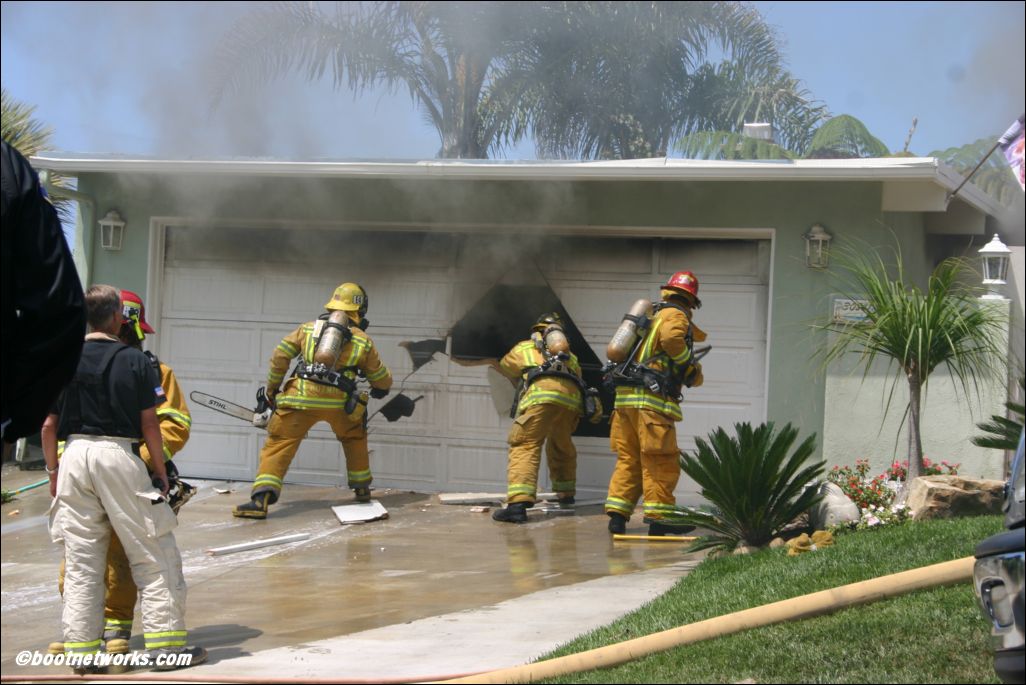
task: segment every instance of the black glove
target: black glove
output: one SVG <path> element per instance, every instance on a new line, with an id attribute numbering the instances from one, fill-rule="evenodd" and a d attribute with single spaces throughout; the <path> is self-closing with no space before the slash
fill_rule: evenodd
<path id="1" fill-rule="evenodd" d="M 370 388 L 370 397 L 376 399 L 381 399 L 385 397 L 389 394 L 390 390 L 386 389 Z"/>

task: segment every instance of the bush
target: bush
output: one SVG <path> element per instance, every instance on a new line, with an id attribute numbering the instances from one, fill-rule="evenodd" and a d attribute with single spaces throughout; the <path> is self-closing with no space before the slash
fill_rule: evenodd
<path id="1" fill-rule="evenodd" d="M 923 461 L 923 476 L 940 475 L 957 475 L 960 464 L 952 464 L 944 459 L 938 464 L 932 462 L 924 456 Z M 884 477 L 889 480 L 903 481 L 907 478 L 908 460 L 902 462 L 894 461 L 890 467 L 885 472 Z"/>
<path id="2" fill-rule="evenodd" d="M 868 460 L 857 460 L 854 468 L 847 466 L 833 466 L 827 477 L 829 481 L 838 485 L 851 500 L 862 510 L 872 507 L 886 507 L 893 501 L 895 494 L 886 484 L 887 478 L 883 475 L 868 479 L 869 465 Z"/>
<path id="3" fill-rule="evenodd" d="M 885 527 L 904 523 L 910 519 L 910 512 L 905 505 L 900 504 L 890 507 L 871 505 L 860 510 L 860 520 L 841 523 L 830 527 L 831 532 L 835 533 L 857 530 L 873 530 Z"/>
<path id="4" fill-rule="evenodd" d="M 716 510 L 711 512 L 685 510 L 682 518 L 688 523 L 713 531 L 713 535 L 701 537 L 691 546 L 690 550 L 711 549 L 731 551 L 742 543 L 756 547 L 766 545 L 788 524 L 822 498 L 817 488 L 806 488 L 806 484 L 822 476 L 825 461 L 806 465 L 813 452 L 815 436 L 810 436 L 788 455 L 799 431 L 788 424 L 775 435 L 772 422 L 753 428 L 747 423 L 735 424 L 736 438 L 729 436 L 721 427 L 710 434 L 707 442 L 698 437 L 694 456 L 681 452 L 681 469 L 701 487 L 701 494 Z"/>

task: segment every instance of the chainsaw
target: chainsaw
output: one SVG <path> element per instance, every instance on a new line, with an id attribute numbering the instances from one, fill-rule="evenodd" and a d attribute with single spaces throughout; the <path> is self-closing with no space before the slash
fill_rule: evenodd
<path id="1" fill-rule="evenodd" d="M 194 402 L 213 410 L 252 423 L 254 427 L 265 428 L 274 410 L 274 404 L 266 395 L 265 388 L 261 387 L 256 393 L 257 407 L 252 409 L 221 398 L 198 391 L 192 391 L 189 396 Z M 369 418 L 368 422 L 380 412 L 388 422 L 394 422 L 403 417 L 407 417 L 412 415 L 417 401 L 422 400 L 423 396 L 412 399 L 400 392 L 380 408 Z"/>
<path id="2" fill-rule="evenodd" d="M 274 403 L 267 397 L 265 387 L 260 387 L 256 394 L 257 405 L 255 410 L 212 395 L 198 391 L 192 391 L 189 396 L 193 401 L 209 409 L 249 422 L 256 427 L 265 428 L 274 410 Z"/>

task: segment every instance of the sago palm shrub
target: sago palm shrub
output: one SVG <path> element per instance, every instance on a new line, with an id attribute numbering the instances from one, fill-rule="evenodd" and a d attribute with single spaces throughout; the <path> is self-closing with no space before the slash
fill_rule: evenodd
<path id="1" fill-rule="evenodd" d="M 711 535 L 701 537 L 692 545 L 691 550 L 712 549 L 731 551 L 741 544 L 757 547 L 767 544 L 786 526 L 821 499 L 818 487 L 806 487 L 811 481 L 815 481 L 824 473 L 825 461 L 809 463 L 815 448 L 815 435 L 810 436 L 792 450 L 799 431 L 788 423 L 777 433 L 772 422 L 753 427 L 747 423 L 735 424 L 736 438 L 720 427 L 708 436 L 708 442 L 698 437 L 694 454 L 681 453 L 681 469 L 701 487 L 701 494 L 713 507 L 712 511 L 686 510 L 683 518 L 690 524 L 712 531 Z"/>

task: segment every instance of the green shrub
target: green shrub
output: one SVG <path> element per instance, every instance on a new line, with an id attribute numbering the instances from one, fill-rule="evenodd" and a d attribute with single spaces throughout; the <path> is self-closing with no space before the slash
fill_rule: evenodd
<path id="1" fill-rule="evenodd" d="M 799 431 L 788 424 L 774 435 L 774 423 L 765 423 L 753 429 L 749 423 L 735 424 L 736 439 L 720 428 L 710 434 L 708 440 L 696 439 L 696 454 L 681 453 L 681 467 L 701 488 L 701 495 L 714 506 L 713 512 L 686 510 L 683 518 L 689 523 L 713 531 L 712 535 L 699 538 L 691 550 L 714 549 L 730 551 L 742 543 L 752 546 L 763 546 L 772 540 L 780 530 L 822 498 L 816 487 L 805 487 L 809 482 L 817 480 L 824 470 L 825 461 L 806 465 L 814 450 L 815 435 L 809 437 L 788 455 Z"/>

